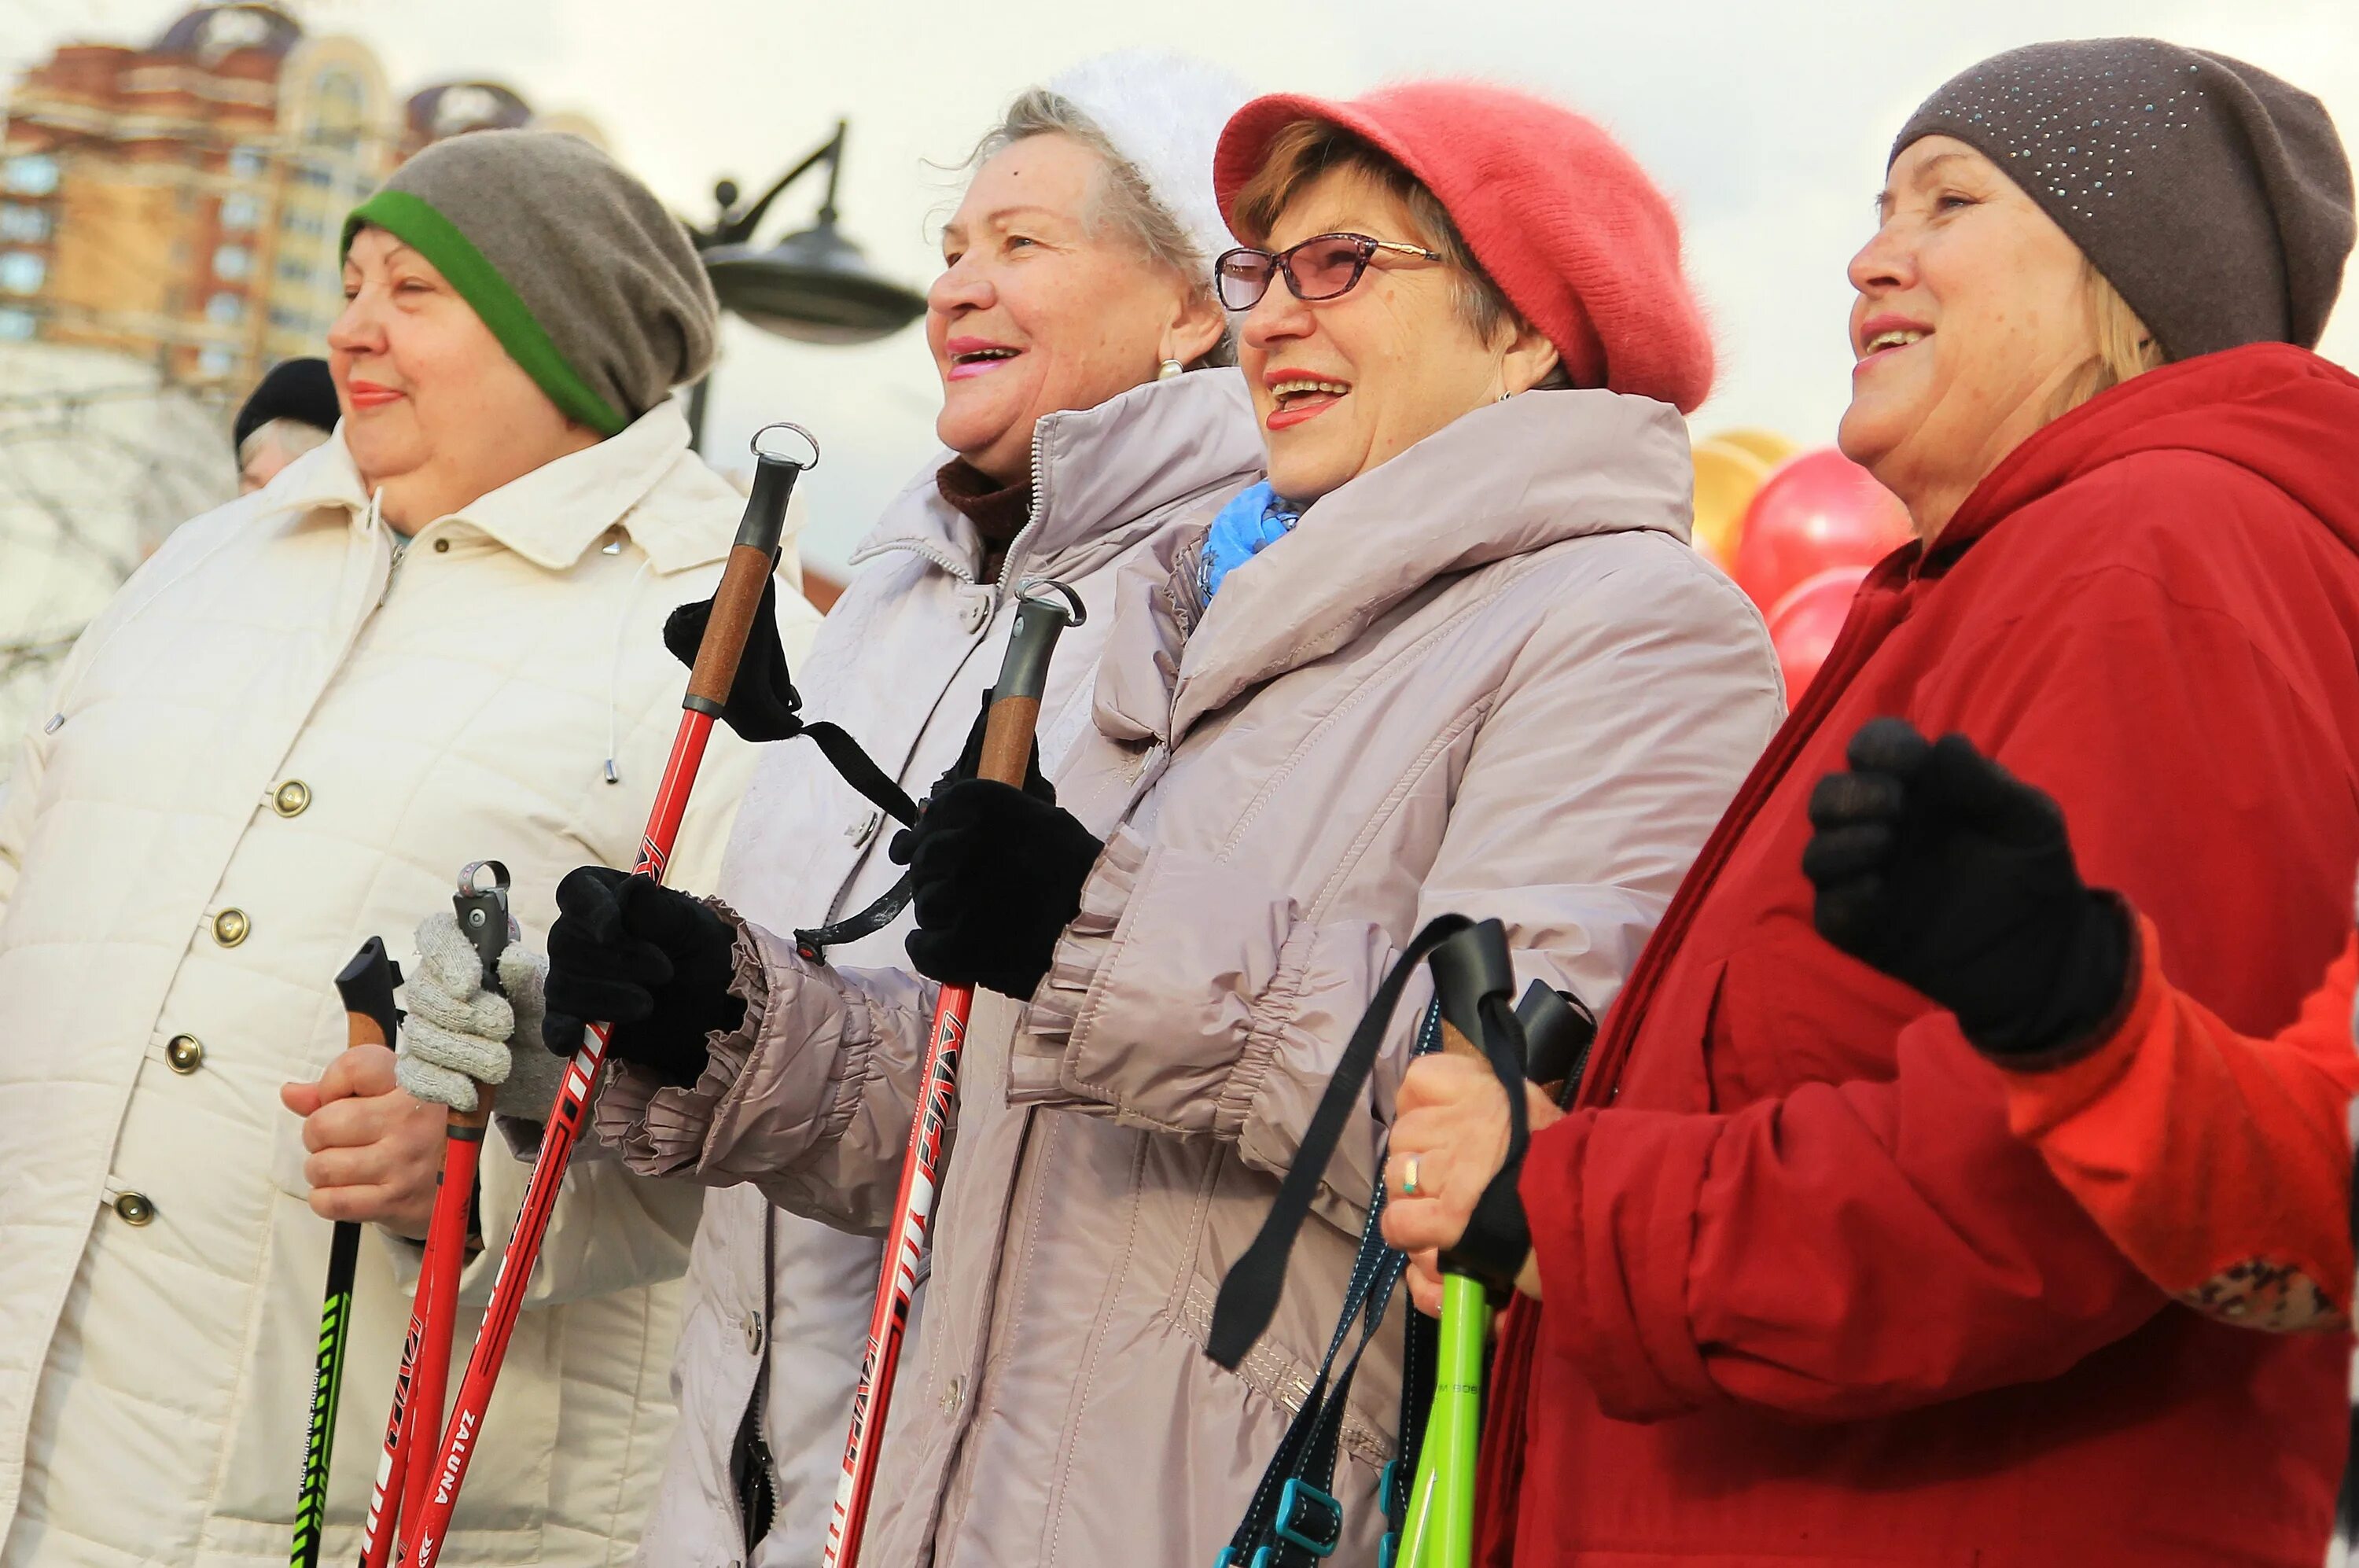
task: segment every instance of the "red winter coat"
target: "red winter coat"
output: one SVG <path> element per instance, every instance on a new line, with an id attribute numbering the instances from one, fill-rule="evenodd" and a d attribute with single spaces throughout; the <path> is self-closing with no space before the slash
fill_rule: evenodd
<path id="1" fill-rule="evenodd" d="M 2143 922 L 2130 1006 L 2116 1029 L 2077 1060 L 2052 1071 L 2002 1072 L 2014 1131 L 2039 1150 L 2049 1170 L 2132 1262 L 2168 1293 L 2245 1328 L 2304 1329 L 2348 1317 L 2353 1300 L 2352 1152 L 2346 1116 L 2359 1084 L 2359 1055 L 2353 1040 L 2354 991 L 2359 989 L 2359 938 L 2347 943 L 2294 1022 L 2271 1039 L 2241 1036 L 2171 982 L 2157 935 Z"/>
<path id="2" fill-rule="evenodd" d="M 2359 380 L 2299 349 L 2261 344 L 2147 373 L 2034 434 L 1976 489 L 1928 556 L 1908 546 L 1869 575 L 1828 663 L 1716 828 L 1615 1005 L 1577 1112 L 1534 1139 L 1522 1181 L 1546 1303 L 1519 1302 L 1502 1343 L 1484 1464 L 1485 1563 L 1641 1568 L 1663 1564 L 2298 1565 L 2321 1562 L 2344 1444 L 2343 1347 L 2334 1337 L 2256 1335 L 2167 1304 L 2009 1129 L 2001 1082 L 1921 996 L 1840 954 L 1815 935 L 1800 863 L 1808 794 L 1865 719 L 1897 713 L 1933 735 L 1957 729 L 2062 802 L 2087 877 L 2124 891 L 2163 933 L 2177 982 L 2244 1033 L 2268 1036 L 2289 1021 L 2345 935 L 2359 809 Z"/>

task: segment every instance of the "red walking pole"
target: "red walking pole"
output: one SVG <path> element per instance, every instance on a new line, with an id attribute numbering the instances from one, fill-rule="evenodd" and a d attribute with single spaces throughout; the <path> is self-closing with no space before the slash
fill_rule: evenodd
<path id="1" fill-rule="evenodd" d="M 942 1168 L 942 1138 L 956 1093 L 961 1055 L 973 996 L 972 987 L 944 985 L 939 993 L 921 1075 L 921 1083 L 870 1324 L 823 1560 L 826 1568 L 856 1563 L 908 1309 Z M 1061 631 L 1086 619 L 1079 597 L 1062 583 L 1038 581 L 1025 585 L 987 718 L 976 776 L 1021 788 L 1026 779 L 1050 655 Z"/>
<path id="2" fill-rule="evenodd" d="M 757 467 L 745 511 L 718 588 L 683 701 L 684 713 L 647 823 L 635 872 L 662 880 L 713 723 L 722 713 L 766 583 L 774 571 L 788 504 L 798 475 L 818 461 L 817 442 L 798 425 L 768 426 L 754 439 Z M 608 1025 L 592 1024 L 560 1085 L 482 1325 L 431 1473 L 422 1513 L 405 1535 L 405 1562 L 416 1568 L 431 1568 L 437 1561 L 571 1154 L 590 1109 L 610 1034 Z M 774 430 L 791 430 L 812 448 L 809 462 L 789 462 L 761 451 L 761 437 Z"/>
<path id="3" fill-rule="evenodd" d="M 364 1528 L 362 1568 L 384 1568 L 403 1522 L 420 1519 L 439 1445 L 449 1361 L 454 1336 L 460 1281 L 465 1267 L 469 1218 L 482 1144 L 493 1108 L 494 1086 L 478 1083 L 475 1109 L 448 1111 L 444 1158 L 397 1380 L 393 1409 Z M 485 987 L 499 991 L 498 957 L 517 933 L 508 909 L 509 874 L 502 862 L 474 862 L 462 869 L 453 903 L 461 929 L 477 950 Z M 494 886 L 480 887 L 479 873 L 490 870 Z"/>

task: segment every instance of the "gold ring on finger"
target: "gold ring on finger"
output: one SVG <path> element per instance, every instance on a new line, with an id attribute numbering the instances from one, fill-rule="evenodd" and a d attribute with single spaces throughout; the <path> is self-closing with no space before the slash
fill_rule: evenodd
<path id="1" fill-rule="evenodd" d="M 1401 1192 L 1403 1197 L 1414 1198 L 1419 1195 L 1420 1159 L 1419 1155 L 1411 1154 L 1404 1158 L 1402 1165 Z"/>

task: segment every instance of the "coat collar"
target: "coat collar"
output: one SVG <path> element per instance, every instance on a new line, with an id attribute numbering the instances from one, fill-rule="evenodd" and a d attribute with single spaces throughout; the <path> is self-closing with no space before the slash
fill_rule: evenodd
<path id="1" fill-rule="evenodd" d="M 651 409 L 614 436 L 544 465 L 429 523 L 456 522 L 473 527 L 528 561 L 552 571 L 569 570 L 610 528 L 622 527 L 662 573 L 716 561 L 727 553 L 741 500 L 728 482 L 703 465 L 690 450 L 688 427 L 676 399 Z M 342 509 L 354 522 L 367 517 L 371 497 L 343 441 L 341 425 L 335 438 L 294 462 L 269 487 L 280 510 Z"/>
<path id="2" fill-rule="evenodd" d="M 1685 424 L 1672 406 L 1642 397 L 1583 390 L 1532 392 L 1476 409 L 1312 504 L 1292 531 L 1233 572 L 1193 626 L 1197 539 L 1182 542 L 1159 577 L 1142 572 L 1119 601 L 1099 691 L 1101 728 L 1138 737 L 1171 738 L 1254 686 L 1343 648 L 1382 616 L 1436 580 L 1588 535 L 1648 530 L 1688 539 L 1693 477 Z"/>
<path id="3" fill-rule="evenodd" d="M 1010 550 L 1006 580 L 1014 582 L 1019 571 L 1055 573 L 1074 571 L 1077 559 L 1111 530 L 1232 479 L 1240 482 L 1260 470 L 1263 454 L 1243 376 L 1234 369 L 1202 370 L 1135 387 L 1089 409 L 1055 412 L 1039 419 L 1034 438 L 1032 518 Z M 974 582 L 983 545 L 972 524 L 940 498 L 934 474 L 952 455 L 946 449 L 929 460 L 916 480 L 892 503 L 850 558 L 854 567 L 888 550 L 915 550 L 966 582 Z"/>

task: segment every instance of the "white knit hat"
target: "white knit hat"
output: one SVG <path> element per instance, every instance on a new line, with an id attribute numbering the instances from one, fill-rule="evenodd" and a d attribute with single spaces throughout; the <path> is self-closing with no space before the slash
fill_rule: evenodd
<path id="1" fill-rule="evenodd" d="M 1206 263 L 1234 243 L 1220 212 L 1212 184 L 1213 155 L 1218 139 L 1230 116 L 1254 94 L 1244 82 L 1222 68 L 1195 58 L 1160 50 L 1125 49 L 1097 57 L 1069 69 L 1045 84 L 1048 90 L 1082 108 L 1145 180 L 1151 193 L 1190 235 Z"/>

